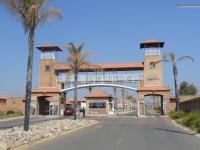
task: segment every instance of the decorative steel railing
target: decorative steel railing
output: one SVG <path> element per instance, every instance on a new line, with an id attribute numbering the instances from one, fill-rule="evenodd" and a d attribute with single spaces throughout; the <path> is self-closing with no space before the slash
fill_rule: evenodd
<path id="1" fill-rule="evenodd" d="M 79 75 L 78 78 L 78 83 L 80 84 L 97 83 L 104 83 L 109 82 L 113 83 L 122 82 L 136 82 L 142 80 L 143 80 L 143 73 L 139 73 L 135 74 L 113 74 L 105 75 L 101 74 L 93 75 Z M 61 76 L 58 76 L 57 81 L 60 82 L 73 83 L 74 81 L 74 76 L 72 75 L 68 76 L 64 76 L 65 75 Z"/>
<path id="2" fill-rule="evenodd" d="M 161 53 L 160 54 L 160 49 L 153 49 L 147 48 L 149 49 L 145 49 L 145 56 L 152 55 L 160 55 Z"/>

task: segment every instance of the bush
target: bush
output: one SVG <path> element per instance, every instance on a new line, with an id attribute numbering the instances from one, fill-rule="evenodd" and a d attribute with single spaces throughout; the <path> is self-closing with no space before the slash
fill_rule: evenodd
<path id="1" fill-rule="evenodd" d="M 186 114 L 185 112 L 181 111 L 175 112 L 177 111 L 172 111 L 174 112 L 170 112 L 169 115 L 172 119 L 179 119 L 183 118 Z"/>
<path id="2" fill-rule="evenodd" d="M 6 114 L 5 112 L 0 111 L 0 116 L 2 116 Z"/>
<path id="3" fill-rule="evenodd" d="M 192 123 L 192 128 L 196 128 L 199 133 L 200 131 L 200 116 L 199 119 L 198 117 L 196 121 L 195 119 Z"/>
<path id="4" fill-rule="evenodd" d="M 16 115 L 22 116 L 23 114 L 23 112 L 15 112 Z"/>
<path id="5" fill-rule="evenodd" d="M 200 113 L 193 112 L 186 115 L 186 116 L 182 118 L 182 121 L 183 125 L 184 125 L 188 127 L 195 128 L 199 128 L 200 126 Z"/>

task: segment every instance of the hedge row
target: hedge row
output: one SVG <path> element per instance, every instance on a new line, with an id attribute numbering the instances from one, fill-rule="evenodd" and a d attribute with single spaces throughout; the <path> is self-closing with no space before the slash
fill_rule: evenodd
<path id="1" fill-rule="evenodd" d="M 172 119 L 176 119 L 179 120 L 180 123 L 187 127 L 189 127 L 198 131 L 199 133 L 200 131 L 200 113 L 196 112 L 186 113 L 182 111 L 178 111 L 180 112 L 170 112 L 169 115 Z"/>

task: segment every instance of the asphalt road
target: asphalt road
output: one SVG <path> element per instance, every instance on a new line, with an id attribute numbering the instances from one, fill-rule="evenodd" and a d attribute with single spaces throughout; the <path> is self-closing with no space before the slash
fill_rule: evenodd
<path id="1" fill-rule="evenodd" d="M 2 129 L 9 128 L 17 126 L 19 126 L 23 125 L 24 121 L 24 118 L 22 117 L 14 119 L 4 121 L 0 120 L 0 130 Z M 52 116 L 31 116 L 30 119 L 30 124 L 32 124 L 44 121 L 55 119 L 61 118 L 62 117 Z"/>
<path id="2" fill-rule="evenodd" d="M 99 124 L 77 131 L 69 135 L 63 135 L 57 138 L 35 145 L 29 146 L 27 150 L 39 150 L 43 149 L 48 150 L 200 150 L 200 139 L 194 136 L 189 134 L 181 129 L 172 124 L 170 120 L 166 118 L 154 117 L 144 118 L 122 117 L 120 118 L 97 118 Z"/>

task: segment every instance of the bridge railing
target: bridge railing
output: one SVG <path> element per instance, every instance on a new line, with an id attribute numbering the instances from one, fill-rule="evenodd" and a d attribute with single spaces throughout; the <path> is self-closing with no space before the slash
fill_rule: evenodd
<path id="1" fill-rule="evenodd" d="M 78 82 L 82 84 L 91 83 L 108 82 L 113 82 L 111 83 L 120 82 L 131 82 L 143 80 L 143 73 L 139 73 L 137 74 L 118 74 L 102 75 L 79 75 L 78 78 Z M 72 75 L 68 76 L 60 76 L 57 78 L 58 82 L 63 82 L 65 81 L 69 83 L 73 83 L 74 81 L 74 76 Z"/>

